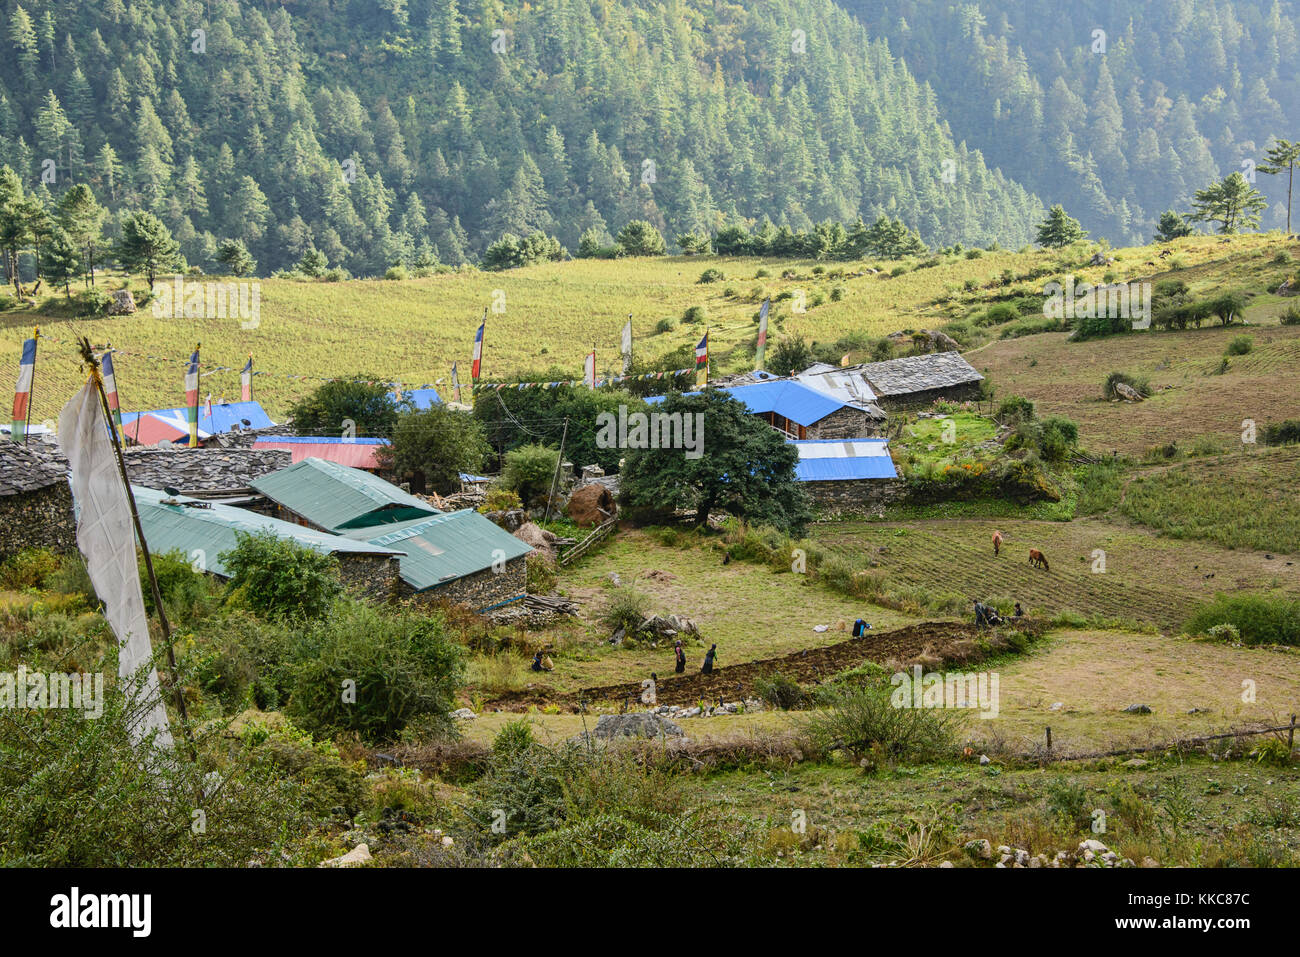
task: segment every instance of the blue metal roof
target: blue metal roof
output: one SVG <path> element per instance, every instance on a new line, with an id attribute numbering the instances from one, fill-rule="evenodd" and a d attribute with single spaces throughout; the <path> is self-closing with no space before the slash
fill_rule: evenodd
<path id="1" fill-rule="evenodd" d="M 276 425 L 257 401 L 224 403 L 213 403 L 211 416 L 206 415 L 206 402 L 200 402 L 198 426 L 201 432 L 218 433 L 234 431 L 236 424 L 245 429 L 263 429 Z M 122 421 L 124 426 L 134 422 L 138 416 L 151 414 L 168 419 L 186 422 L 187 410 L 184 406 L 170 409 L 146 410 L 142 412 L 122 412 Z M 248 419 L 248 425 L 243 424 L 244 419 Z"/>
<path id="2" fill-rule="evenodd" d="M 390 445 L 389 439 L 377 437 L 360 437 L 347 439 L 335 436 L 273 435 L 258 440 L 274 444 L 330 445 L 335 444 L 385 446 Z"/>
<path id="3" fill-rule="evenodd" d="M 402 399 L 410 400 L 417 411 L 423 411 L 435 405 L 443 404 L 435 388 L 422 388 L 420 389 L 410 389 L 402 391 Z"/>
<path id="4" fill-rule="evenodd" d="M 757 414 L 774 413 L 803 426 L 810 426 L 843 407 L 844 403 L 835 400 L 796 381 L 778 379 L 718 389 L 744 404 L 750 413 Z M 645 400 L 652 405 L 663 401 L 664 396 L 652 396 Z"/>
<path id="5" fill-rule="evenodd" d="M 849 440 L 802 440 L 791 443 L 799 450 L 800 458 L 796 466 L 796 478 L 800 481 L 835 481 L 897 478 L 897 473 L 885 439 L 853 439 Z"/>

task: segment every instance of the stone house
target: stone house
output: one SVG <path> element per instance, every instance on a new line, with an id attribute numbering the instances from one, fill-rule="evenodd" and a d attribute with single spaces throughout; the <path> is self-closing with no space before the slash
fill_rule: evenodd
<path id="1" fill-rule="evenodd" d="M 42 444 L 34 442 L 30 445 L 0 441 L 0 561 L 27 548 L 44 547 L 59 553 L 73 552 L 77 548 L 73 503 L 65 461 Z"/>
<path id="2" fill-rule="evenodd" d="M 983 378 L 957 351 L 931 353 L 865 364 L 854 368 L 870 385 L 880 405 L 891 411 L 909 410 L 931 405 L 936 401 L 965 401 L 978 399 Z"/>

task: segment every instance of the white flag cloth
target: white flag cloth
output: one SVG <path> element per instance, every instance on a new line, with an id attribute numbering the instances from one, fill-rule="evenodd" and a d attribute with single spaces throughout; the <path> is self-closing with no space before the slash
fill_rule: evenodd
<path id="1" fill-rule="evenodd" d="M 623 358 L 623 375 L 630 373 L 632 362 L 632 348 L 633 344 L 632 325 L 630 317 L 622 331 L 621 344 L 621 350 Z"/>
<path id="2" fill-rule="evenodd" d="M 64 407 L 59 417 L 58 439 L 71 468 L 70 484 L 77 509 L 77 541 L 95 591 L 105 606 L 105 615 L 119 642 L 119 674 L 134 721 L 129 729 L 134 743 L 156 730 L 155 747 L 171 750 L 173 743 L 156 669 L 150 664 L 141 688 L 136 679 L 138 669 L 152 661 L 152 650 L 138 570 L 134 529 L 128 499 L 119 474 L 113 446 L 96 387 L 89 381 Z"/>

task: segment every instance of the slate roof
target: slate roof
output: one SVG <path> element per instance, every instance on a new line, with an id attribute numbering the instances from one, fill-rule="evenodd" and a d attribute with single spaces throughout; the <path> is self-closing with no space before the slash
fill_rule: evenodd
<path id="1" fill-rule="evenodd" d="M 874 389 L 877 395 L 884 397 L 904 395 L 981 381 L 984 377 L 978 372 L 957 352 L 937 352 L 923 355 L 906 357 L 861 365 L 861 372 Z"/>
<path id="2" fill-rule="evenodd" d="M 400 577 L 418 592 L 492 567 L 495 561 L 510 561 L 532 552 L 531 547 L 474 510 L 466 509 L 375 527 L 344 530 L 343 535 L 368 541 L 373 545 L 396 549 L 404 553 L 399 559 Z"/>
<path id="3" fill-rule="evenodd" d="M 290 464 L 291 456 L 287 451 L 209 448 L 190 449 L 181 447 L 166 449 L 139 447 L 124 449 L 124 456 L 131 482 L 153 488 L 174 487 L 184 492 L 225 491 L 248 488 L 254 478 L 273 472 Z M 51 484 L 49 474 L 61 480 L 67 476 L 68 464 L 60 449 L 56 445 L 32 442 L 26 446 L 0 441 L 0 494 L 12 494 L 14 490 L 29 490 Z M 40 463 L 47 474 L 37 473 L 34 463 Z"/>
<path id="4" fill-rule="evenodd" d="M 325 529 L 340 531 L 346 528 L 367 527 L 439 514 L 437 510 L 426 502 L 367 472 L 317 458 L 307 458 L 271 474 L 263 476 L 251 483 L 253 488 L 290 511 Z"/>
<path id="5" fill-rule="evenodd" d="M 26 445 L 9 441 L 0 441 L 0 496 L 8 496 L 36 491 L 66 482 L 67 472 L 66 461 L 48 446 L 36 440 Z"/>

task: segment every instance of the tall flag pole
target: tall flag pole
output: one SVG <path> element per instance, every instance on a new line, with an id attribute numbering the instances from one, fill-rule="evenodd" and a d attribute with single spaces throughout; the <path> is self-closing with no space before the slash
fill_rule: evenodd
<path id="1" fill-rule="evenodd" d="M 458 377 L 457 363 L 453 362 L 451 369 L 452 391 L 452 401 L 456 403 L 461 403 L 461 388 Z"/>
<path id="2" fill-rule="evenodd" d="M 120 431 L 122 426 L 119 399 L 112 356 L 113 352 L 110 342 L 101 360 L 101 371 L 106 401 L 112 420 L 112 425 L 115 431 Z"/>
<path id="3" fill-rule="evenodd" d="M 246 402 L 251 401 L 252 395 L 251 385 L 253 361 L 252 355 L 250 352 L 246 364 L 241 371 L 241 401 Z"/>
<path id="4" fill-rule="evenodd" d="M 698 387 L 707 384 L 708 378 L 708 328 L 696 348 L 696 383 Z"/>
<path id="5" fill-rule="evenodd" d="M 760 318 L 756 352 L 756 359 L 755 366 L 756 370 L 763 370 L 765 362 L 765 354 L 770 306 L 770 298 L 764 300 L 760 309 Z"/>
<path id="6" fill-rule="evenodd" d="M 194 448 L 198 446 L 198 409 L 200 352 L 201 343 L 198 343 L 189 361 L 185 377 L 185 387 L 187 414 L 190 434 L 189 439 L 189 447 Z"/>
<path id="7" fill-rule="evenodd" d="M 596 389 L 596 351 L 594 343 L 593 349 L 586 357 L 585 361 L 584 378 L 585 384 L 592 389 Z"/>
<path id="8" fill-rule="evenodd" d="M 487 314 L 487 309 L 485 308 L 483 318 L 475 336 L 472 359 L 471 374 L 472 382 L 476 383 L 481 376 L 481 371 L 483 344 Z"/>
<path id="9" fill-rule="evenodd" d="M 627 322 L 623 330 L 622 335 L 621 349 L 623 357 L 623 374 L 627 375 L 631 372 L 632 362 L 632 314 L 629 314 Z"/>
<path id="10" fill-rule="evenodd" d="M 39 327 L 35 327 L 31 338 L 24 341 L 21 355 L 19 375 L 16 385 L 12 420 L 11 439 L 15 442 L 21 441 L 26 443 L 31 410 L 31 396 L 33 385 Z"/>

